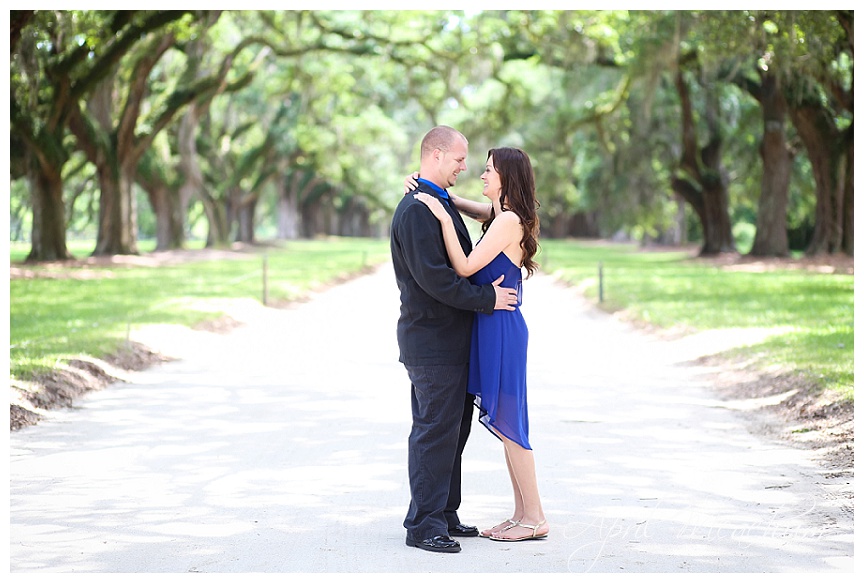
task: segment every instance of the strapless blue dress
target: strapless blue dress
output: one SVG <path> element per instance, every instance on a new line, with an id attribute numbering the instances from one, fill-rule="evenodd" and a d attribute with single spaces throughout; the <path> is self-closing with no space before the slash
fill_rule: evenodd
<path id="1" fill-rule="evenodd" d="M 479 285 L 492 283 L 503 274 L 504 279 L 500 286 L 517 289 L 518 302 L 514 311 L 496 310 L 491 314 L 476 313 L 473 327 L 469 369 L 468 392 L 475 396 L 475 404 L 480 412 L 480 420 L 493 434 L 497 432 L 527 449 L 531 449 L 528 438 L 527 387 L 527 355 L 528 331 L 526 323 L 519 307 L 522 303 L 522 271 L 502 251 L 492 261 L 469 278 L 472 283 Z"/>

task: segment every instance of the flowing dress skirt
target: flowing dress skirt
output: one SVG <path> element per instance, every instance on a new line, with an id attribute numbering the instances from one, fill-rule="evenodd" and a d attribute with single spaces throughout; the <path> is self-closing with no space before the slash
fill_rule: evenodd
<path id="1" fill-rule="evenodd" d="M 522 270 L 501 252 L 493 261 L 473 275 L 469 280 L 478 285 L 491 283 L 503 274 L 506 279 L 499 285 L 516 289 L 519 295 L 515 311 L 497 310 L 490 314 L 476 313 L 473 328 L 469 372 L 468 391 L 475 396 L 475 404 L 480 411 L 480 420 L 493 434 L 497 432 L 527 449 L 531 449 L 528 438 L 527 387 L 527 359 L 528 329 L 520 309 L 522 301 Z"/>

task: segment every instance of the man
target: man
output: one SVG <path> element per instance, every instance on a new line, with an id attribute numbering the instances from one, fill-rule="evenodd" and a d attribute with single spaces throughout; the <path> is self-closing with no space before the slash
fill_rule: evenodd
<path id="1" fill-rule="evenodd" d="M 434 552 L 460 552 L 461 546 L 451 536 L 478 536 L 477 527 L 462 525 L 456 513 L 461 500 L 461 457 L 469 434 L 473 409 L 473 397 L 466 392 L 470 344 L 474 312 L 492 313 L 494 309 L 512 309 L 516 302 L 516 290 L 499 287 L 500 279 L 491 285 L 475 286 L 457 275 L 450 265 L 439 222 L 425 205 L 409 194 L 396 207 L 391 227 L 391 252 L 395 274 L 401 297 L 401 307 L 397 330 L 400 360 L 406 368 L 411 384 L 412 429 L 409 438 L 408 468 L 411 499 L 404 523 L 407 545 Z M 421 143 L 420 176 L 416 190 L 450 200 L 446 189 L 455 184 L 459 174 L 466 170 L 468 141 L 461 133 L 450 127 L 439 126 L 429 131 Z M 470 253 L 472 246 L 467 229 L 457 210 L 445 204 L 454 221 L 465 253 Z"/>

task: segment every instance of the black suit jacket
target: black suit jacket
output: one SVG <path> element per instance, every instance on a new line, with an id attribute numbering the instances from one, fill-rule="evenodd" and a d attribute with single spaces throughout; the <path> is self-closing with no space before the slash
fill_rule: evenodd
<path id="1" fill-rule="evenodd" d="M 444 243 L 440 223 L 426 205 L 412 197 L 418 191 L 437 196 L 427 185 L 421 183 L 415 191 L 404 196 L 395 210 L 391 226 L 391 256 L 401 299 L 401 309 L 397 327 L 397 336 L 400 353 L 399 360 L 407 365 L 436 364 L 461 364 L 468 363 L 474 312 L 493 313 L 497 296 L 492 285 L 477 286 L 457 275 L 451 266 Z M 459 213 L 446 202 L 441 201 L 453 218 L 462 248 L 466 255 L 473 249 L 470 236 Z"/>

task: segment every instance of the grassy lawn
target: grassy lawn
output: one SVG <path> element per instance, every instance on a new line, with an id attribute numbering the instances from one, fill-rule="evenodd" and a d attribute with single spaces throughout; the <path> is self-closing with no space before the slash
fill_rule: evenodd
<path id="1" fill-rule="evenodd" d="M 95 246 L 95 241 L 89 240 L 67 240 L 67 248 L 72 255 L 79 260 L 88 257 L 92 252 Z M 31 248 L 30 243 L 14 242 L 9 242 L 9 248 L 10 260 L 13 264 L 24 261 L 29 253 Z M 155 249 L 156 241 L 155 240 L 143 240 L 138 242 L 139 253 L 147 253 L 151 252 Z M 194 241 L 187 245 L 187 249 L 201 249 L 204 245 L 204 241 Z"/>
<path id="2" fill-rule="evenodd" d="M 827 389 L 839 391 L 844 399 L 854 398 L 854 343 L 853 276 L 784 269 L 759 272 L 737 271 L 694 260 L 692 251 L 642 251 L 633 245 L 544 240 L 538 259 L 544 270 L 579 287 L 587 297 L 599 303 L 598 263 L 603 265 L 603 309 L 612 312 L 625 311 L 628 317 L 661 327 L 700 330 L 731 328 L 760 328 L 776 332 L 760 344 L 729 352 L 730 357 L 745 357 L 763 368 L 775 367 L 805 373 Z M 79 277 L 18 279 L 10 280 L 10 374 L 24 379 L 37 370 L 52 367 L 56 362 L 82 355 L 100 356 L 114 351 L 125 339 L 128 327 L 151 323 L 193 324 L 220 315 L 206 303 L 224 298 L 262 299 L 263 248 L 254 253 L 236 254 L 234 259 L 200 261 L 157 267 L 103 267 L 71 268 Z M 314 287 L 389 259 L 388 240 L 333 238 L 324 240 L 296 241 L 266 249 L 268 269 L 268 299 L 273 302 L 295 299 Z M 69 243 L 75 257 L 87 257 L 93 242 Z M 13 264 L 24 258 L 30 247 L 12 244 L 9 252 Z M 33 270 L 57 268 L 30 266 Z M 150 250 L 144 242 L 142 254 Z"/>
<path id="3" fill-rule="evenodd" d="M 219 316 L 218 308 L 208 307 L 208 300 L 227 298 L 263 299 L 263 269 L 265 248 L 227 259 L 207 260 L 156 267 L 113 267 L 59 268 L 65 277 L 10 279 L 10 372 L 13 378 L 27 378 L 36 371 L 52 367 L 56 362 L 81 355 L 102 356 L 116 350 L 125 339 L 129 327 L 152 323 L 192 324 Z M 388 259 L 389 245 L 387 240 L 332 238 L 326 240 L 294 241 L 266 249 L 268 272 L 268 303 L 296 299 L 309 290 Z M 69 244 L 71 253 L 83 259 L 92 251 L 93 243 Z M 25 257 L 30 248 L 13 244 L 9 251 L 13 264 Z M 56 267 L 27 265 L 27 269 L 57 271 Z M 142 253 L 150 250 L 142 244 Z"/>
<path id="4" fill-rule="evenodd" d="M 753 272 L 727 269 L 695 260 L 692 251 L 640 251 L 636 245 L 606 244 L 545 240 L 538 259 L 545 271 L 573 284 L 599 304 L 601 262 L 603 277 L 601 308 L 611 312 L 625 310 L 628 317 L 664 328 L 678 327 L 694 330 L 733 328 L 759 328 L 777 330 L 764 343 L 730 352 L 731 357 L 746 357 L 762 368 L 775 367 L 805 373 L 825 388 L 838 391 L 844 399 L 854 399 L 854 332 L 853 275 L 830 274 L 794 269 Z"/>

